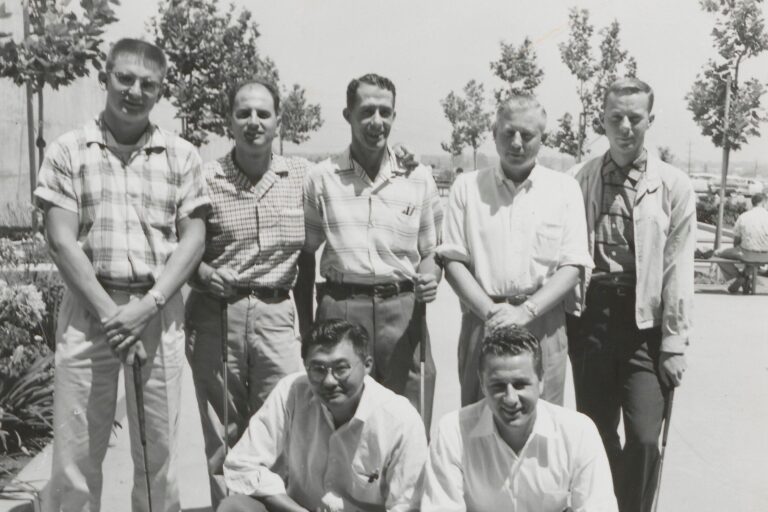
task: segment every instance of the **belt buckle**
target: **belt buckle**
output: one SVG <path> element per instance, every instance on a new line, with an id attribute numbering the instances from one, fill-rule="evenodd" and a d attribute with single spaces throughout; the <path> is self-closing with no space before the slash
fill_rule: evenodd
<path id="1" fill-rule="evenodd" d="M 517 294 L 519 295 L 510 296 L 506 298 L 505 302 L 506 302 L 511 305 L 516 306 L 522 305 L 524 303 L 528 300 L 528 295 L 522 294 Z"/>
<path id="2" fill-rule="evenodd" d="M 385 283 L 377 284 L 373 286 L 373 294 L 380 298 L 387 298 L 398 294 L 400 290 L 399 283 L 395 282 Z"/>

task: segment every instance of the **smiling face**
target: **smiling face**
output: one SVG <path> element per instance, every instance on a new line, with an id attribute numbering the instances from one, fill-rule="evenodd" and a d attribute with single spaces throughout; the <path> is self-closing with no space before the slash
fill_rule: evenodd
<path id="1" fill-rule="evenodd" d="M 648 93 L 639 92 L 630 94 L 619 94 L 611 93 L 606 97 L 602 124 L 610 144 L 610 151 L 614 161 L 620 165 L 627 165 L 636 159 L 643 150 L 645 133 L 653 122 L 654 116 L 649 112 L 650 104 L 650 97 Z"/>
<path id="2" fill-rule="evenodd" d="M 280 124 L 280 119 L 275 110 L 274 100 L 267 88 L 260 84 L 253 83 L 243 86 L 236 94 L 232 105 L 231 122 L 231 131 L 236 145 L 239 149 L 271 151 L 272 143 L 277 134 Z"/>
<path id="3" fill-rule="evenodd" d="M 520 178 L 524 179 L 529 171 L 535 166 L 537 156 L 542 142 L 542 138 L 545 121 L 540 108 L 523 106 L 503 108 L 498 112 L 494 130 L 494 140 L 502 169 L 507 177 L 516 181 Z"/>
<path id="4" fill-rule="evenodd" d="M 370 357 L 362 358 L 355 350 L 351 341 L 345 338 L 334 345 L 330 346 L 317 345 L 310 348 L 305 357 L 304 361 L 308 377 L 314 393 L 328 408 L 334 416 L 338 414 L 344 416 L 353 414 L 363 389 L 364 377 L 369 373 L 372 366 L 372 361 Z"/>
<path id="5" fill-rule="evenodd" d="M 356 92 L 356 100 L 352 106 L 344 109 L 344 117 L 351 126 L 353 153 L 363 155 L 374 155 L 382 151 L 386 148 L 388 137 L 395 119 L 394 98 L 392 91 L 367 83 L 360 83 Z"/>
<path id="6" fill-rule="evenodd" d="M 517 355 L 498 355 L 490 354 L 484 355 L 480 375 L 481 384 L 486 402 L 493 414 L 497 428 L 519 438 L 523 443 L 531 431 L 536 417 L 536 405 L 542 390 L 542 384 L 535 370 L 534 359 L 531 352 L 523 352 Z"/>
<path id="7" fill-rule="evenodd" d="M 159 65 L 148 59 L 128 52 L 118 54 L 115 58 L 113 67 L 106 75 L 107 102 L 106 107 L 109 116 L 116 121 L 128 124 L 139 124 L 148 122 L 150 113 L 161 94 L 163 75 Z"/>

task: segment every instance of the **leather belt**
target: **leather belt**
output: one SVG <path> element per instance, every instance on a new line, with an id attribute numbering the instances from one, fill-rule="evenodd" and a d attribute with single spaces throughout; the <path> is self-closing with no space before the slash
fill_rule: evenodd
<path id="1" fill-rule="evenodd" d="M 609 294 L 618 297 L 634 297 L 636 286 L 636 279 L 634 275 L 629 273 L 614 273 L 594 274 L 590 280 L 588 292 L 588 297 L 591 290 L 594 293 Z"/>
<path id="2" fill-rule="evenodd" d="M 154 281 L 137 281 L 117 280 L 100 277 L 97 276 L 97 279 L 104 289 L 108 291 L 113 291 L 133 293 L 146 293 L 155 285 Z"/>
<path id="3" fill-rule="evenodd" d="M 386 298 L 403 293 L 414 291 L 413 281 L 404 281 L 374 284 L 370 285 L 351 283 L 342 283 L 327 281 L 323 286 L 323 292 L 338 295 L 348 296 L 353 295 L 362 295 L 373 296 L 381 298 Z"/>
<path id="4" fill-rule="evenodd" d="M 518 306 L 526 302 L 531 296 L 524 294 L 519 294 L 512 296 L 490 296 L 491 300 L 495 303 L 507 303 L 514 306 Z"/>
<path id="5" fill-rule="evenodd" d="M 252 296 L 261 300 L 272 299 L 289 299 L 289 290 L 283 288 L 261 287 L 256 286 L 254 287 L 235 287 L 235 292 L 241 296 Z"/>

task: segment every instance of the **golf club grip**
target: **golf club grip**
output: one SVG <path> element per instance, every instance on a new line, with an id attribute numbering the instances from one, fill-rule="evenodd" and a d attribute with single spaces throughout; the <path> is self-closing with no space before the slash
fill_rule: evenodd
<path id="1" fill-rule="evenodd" d="M 419 361 L 423 363 L 426 361 L 426 343 L 427 331 L 426 304 L 423 302 L 417 302 L 415 312 L 419 322 L 419 344 L 420 356 Z"/>
<path id="2" fill-rule="evenodd" d="M 146 446 L 146 439 L 145 416 L 143 396 L 143 389 L 141 371 L 141 362 L 136 355 L 133 364 L 133 374 L 134 386 L 136 398 L 139 427 L 141 445 Z"/>
<path id="3" fill-rule="evenodd" d="M 662 438 L 662 447 L 666 446 L 671 420 L 671 416 L 674 397 L 675 392 L 675 388 L 672 388 L 669 393 L 667 399 L 665 406 L 664 421 L 664 428 Z"/>
<path id="4" fill-rule="evenodd" d="M 221 346 L 222 362 L 226 364 L 228 356 L 227 336 L 228 330 L 228 303 L 226 299 L 222 298 L 220 301 L 220 319 L 221 323 L 220 327 L 221 339 Z"/>

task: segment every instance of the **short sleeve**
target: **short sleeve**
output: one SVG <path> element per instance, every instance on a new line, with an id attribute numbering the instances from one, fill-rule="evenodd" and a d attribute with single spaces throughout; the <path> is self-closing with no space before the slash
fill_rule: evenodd
<path id="1" fill-rule="evenodd" d="M 304 251 L 314 253 L 325 240 L 325 236 L 323 224 L 322 197 L 318 186 L 314 180 L 321 178 L 320 173 L 322 170 L 316 167 L 309 170 L 305 176 L 303 189 L 304 201 L 305 231 L 305 238 Z"/>
<path id="2" fill-rule="evenodd" d="M 190 148 L 184 157 L 180 170 L 181 174 L 181 182 L 178 193 L 177 208 L 177 221 L 186 218 L 196 210 L 200 208 L 210 209 L 211 202 L 207 192 L 207 188 L 203 174 L 201 158 L 195 149 Z"/>
<path id="3" fill-rule="evenodd" d="M 438 247 L 437 252 L 440 257 L 446 260 L 453 260 L 465 263 L 469 263 L 471 258 L 466 233 L 466 182 L 468 178 L 462 176 L 453 184 L 449 196 L 443 228 L 442 244 Z"/>
<path id="4" fill-rule="evenodd" d="M 38 174 L 38 182 L 34 194 L 35 205 L 41 208 L 49 206 L 56 206 L 72 212 L 78 212 L 78 204 L 74 184 L 70 149 L 59 141 L 55 141 L 46 152 Z"/>
<path id="5" fill-rule="evenodd" d="M 593 261 L 589 253 L 585 209 L 581 189 L 575 179 L 564 177 L 565 181 L 563 189 L 565 207 L 563 212 L 565 226 L 562 244 L 561 257 L 558 266 L 572 265 L 590 269 L 594 266 Z"/>
<path id="6" fill-rule="evenodd" d="M 424 168 L 425 190 L 422 204 L 420 224 L 418 238 L 418 248 L 420 256 L 423 258 L 433 253 L 440 242 L 442 235 L 443 214 L 441 201 L 438 189 L 431 172 L 426 168 Z"/>

